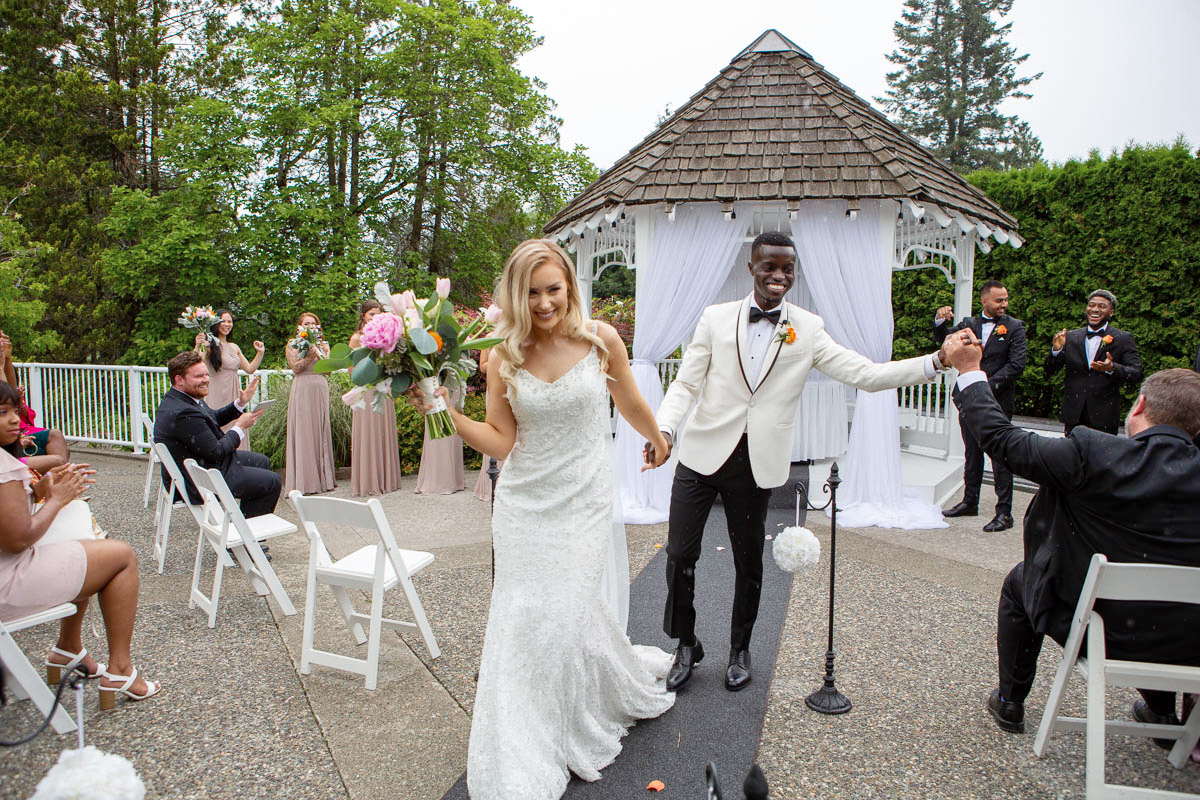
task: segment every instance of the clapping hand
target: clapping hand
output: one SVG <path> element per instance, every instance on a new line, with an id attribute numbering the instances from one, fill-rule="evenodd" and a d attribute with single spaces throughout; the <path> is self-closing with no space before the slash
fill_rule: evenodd
<path id="1" fill-rule="evenodd" d="M 1114 368 L 1114 363 L 1111 356 L 1111 353 L 1106 353 L 1104 361 L 1092 361 L 1089 366 L 1091 370 L 1093 370 L 1105 373 L 1111 373 Z"/>
<path id="2" fill-rule="evenodd" d="M 1064 328 L 1054 335 L 1052 342 L 1052 350 L 1059 351 L 1064 347 L 1067 334 L 1067 330 Z"/>
<path id="3" fill-rule="evenodd" d="M 265 346 L 263 342 L 256 339 L 253 343 L 253 347 L 256 353 L 264 353 L 265 349 Z"/>
<path id="4" fill-rule="evenodd" d="M 39 499 L 54 500 L 64 506 L 79 497 L 94 481 L 95 471 L 87 464 L 68 463 L 50 469 L 36 485 Z"/>
<path id="5" fill-rule="evenodd" d="M 953 308 L 947 305 L 939 308 L 935 314 L 935 321 L 949 321 L 953 319 Z"/>
<path id="6" fill-rule="evenodd" d="M 259 383 L 259 378 L 255 376 L 248 381 L 246 388 L 240 392 L 238 405 L 243 408 L 247 407 L 254 396 Z"/>

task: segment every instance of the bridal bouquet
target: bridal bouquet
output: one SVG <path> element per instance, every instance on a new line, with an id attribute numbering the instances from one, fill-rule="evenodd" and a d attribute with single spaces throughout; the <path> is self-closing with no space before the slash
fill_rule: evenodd
<path id="1" fill-rule="evenodd" d="M 329 358 L 318 363 L 314 370 L 320 374 L 349 367 L 355 388 L 343 395 L 343 402 L 354 408 L 365 408 L 368 401 L 376 412 L 382 411 L 382 396 L 402 394 L 416 383 L 433 407 L 425 413 L 430 439 L 436 439 L 454 435 L 455 429 L 444 399 L 434 393 L 443 383 L 452 390 L 462 385 L 478 367 L 469 351 L 489 348 L 504 340 L 486 337 L 486 329 L 499 320 L 499 309 L 492 306 L 464 324 L 455 317 L 453 305 L 446 300 L 450 289 L 450 279 L 442 278 L 436 281 L 436 295 L 427 299 L 417 298 L 411 290 L 392 295 L 386 282 L 376 283 L 375 296 L 385 310 L 369 320 L 362 332 L 362 346 L 353 350 L 343 344 L 334 345 Z"/>
<path id="2" fill-rule="evenodd" d="M 306 358 L 309 354 L 311 348 L 326 344 L 319 324 L 298 325 L 296 336 L 288 342 L 289 346 L 294 348 L 301 359 Z"/>

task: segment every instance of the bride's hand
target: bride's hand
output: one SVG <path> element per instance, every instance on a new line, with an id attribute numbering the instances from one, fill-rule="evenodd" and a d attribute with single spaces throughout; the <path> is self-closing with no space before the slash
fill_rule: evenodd
<path id="1" fill-rule="evenodd" d="M 415 382 L 410 388 L 403 393 L 410 405 L 418 411 L 423 413 L 432 408 L 431 404 L 426 402 L 424 393 Z M 441 393 L 444 397 L 445 393 L 445 388 L 440 386 L 436 393 Z"/>
<path id="2" fill-rule="evenodd" d="M 669 435 L 661 431 L 656 441 L 646 441 L 643 454 L 644 462 L 641 471 L 657 468 L 667 461 L 671 453 L 672 445 Z"/>

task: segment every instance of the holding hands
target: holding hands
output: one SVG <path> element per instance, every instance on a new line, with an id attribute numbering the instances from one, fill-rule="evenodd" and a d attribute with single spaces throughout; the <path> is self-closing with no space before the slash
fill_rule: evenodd
<path id="1" fill-rule="evenodd" d="M 982 356 L 982 347 L 979 340 L 970 328 L 965 328 L 947 337 L 939 354 L 940 361 L 951 365 L 961 373 L 979 370 Z"/>
<path id="2" fill-rule="evenodd" d="M 660 431 L 659 442 L 648 441 L 645 443 L 643 456 L 644 460 L 643 472 L 649 469 L 654 469 L 662 465 L 670 456 L 673 444 L 671 435 L 664 431 Z"/>

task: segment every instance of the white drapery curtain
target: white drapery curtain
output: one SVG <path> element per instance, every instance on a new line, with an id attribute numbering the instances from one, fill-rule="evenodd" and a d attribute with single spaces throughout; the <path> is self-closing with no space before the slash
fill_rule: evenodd
<path id="1" fill-rule="evenodd" d="M 650 214 L 650 253 L 637 253 L 636 263 L 639 273 L 632 369 L 636 386 L 656 413 L 664 396 L 655 361 L 667 357 L 693 328 L 726 279 L 745 238 L 752 212 L 736 206 L 733 218 L 727 219 L 717 204 L 679 204 L 673 221 L 664 213 Z M 672 471 L 669 464 L 652 471 L 640 472 L 644 439 L 623 419 L 618 418 L 614 456 L 625 523 L 650 524 L 668 520 Z"/>
<path id="2" fill-rule="evenodd" d="M 891 360 L 893 325 L 891 305 L 891 264 L 898 207 L 896 201 L 863 201 L 854 219 L 849 218 L 845 200 L 802 202 L 791 225 L 802 269 L 817 310 L 833 340 L 878 362 Z M 873 526 L 910 529 L 947 527 L 938 507 L 920 501 L 914 492 L 904 492 L 901 477 L 897 394 L 894 389 L 871 393 L 858 390 L 846 458 L 840 471 L 842 482 L 839 492 L 839 523 L 850 528 Z"/>

